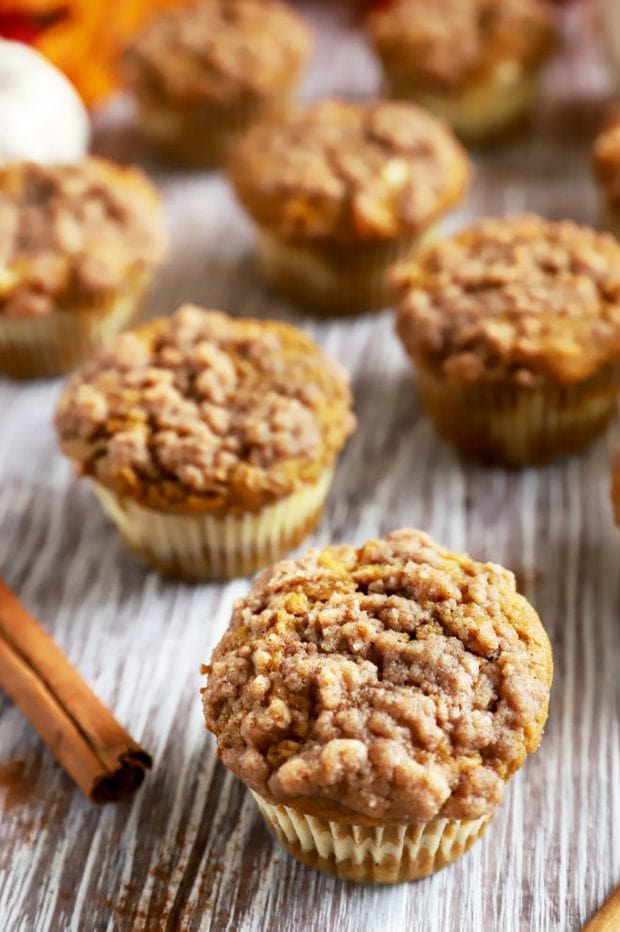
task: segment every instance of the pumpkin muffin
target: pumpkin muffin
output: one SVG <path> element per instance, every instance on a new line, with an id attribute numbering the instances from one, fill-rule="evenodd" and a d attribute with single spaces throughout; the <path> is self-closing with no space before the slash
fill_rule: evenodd
<path id="1" fill-rule="evenodd" d="M 616 237 L 620 239 L 620 110 L 618 110 L 607 126 L 603 129 L 594 142 L 592 157 L 593 170 L 598 185 L 601 204 L 601 214 L 603 225 L 613 233 Z"/>
<path id="2" fill-rule="evenodd" d="M 139 122 L 145 136 L 163 156 L 183 164 L 198 166 L 219 166 L 240 133 L 256 120 L 284 107 L 295 90 L 309 55 L 311 43 L 309 27 L 293 9 L 278 0 L 195 0 L 163 13 L 150 20 L 125 53 L 121 63 L 126 85 L 136 98 Z"/>
<path id="3" fill-rule="evenodd" d="M 441 216 L 462 197 L 469 181 L 469 163 L 462 147 L 440 121 L 413 105 L 393 102 L 357 103 L 333 100 L 320 102 L 251 129 L 234 152 L 229 173 L 239 199 L 257 225 L 259 265 L 266 280 L 294 300 L 319 313 L 348 313 L 374 309 L 386 304 L 385 273 L 388 264 L 415 251 Z"/>
<path id="4" fill-rule="evenodd" d="M 99 343 L 136 317 L 154 265 L 164 256 L 165 239 L 159 213 L 159 198 L 142 173 L 91 157 L 80 163 L 45 165 L 22 161 L 0 166 L 0 373 L 20 378 L 56 375 L 70 370 L 92 353 Z"/>
<path id="5" fill-rule="evenodd" d="M 368 34 L 382 62 L 387 96 L 413 100 L 447 120 L 462 138 L 474 142 L 481 142 L 497 136 L 521 121 L 532 108 L 537 96 L 541 70 L 554 46 L 554 18 L 551 5 L 544 0 L 396 0 L 369 15 L 367 22 Z"/>
<path id="6" fill-rule="evenodd" d="M 291 853 L 307 865 L 332 872 L 342 879 L 390 884 L 426 876 L 459 857 L 486 830 L 510 778 L 539 745 L 547 715 L 552 672 L 550 643 L 535 610 L 515 589 L 514 575 L 498 565 L 478 563 L 467 555 L 450 553 L 421 532 L 406 528 L 356 547 L 336 546 L 308 550 L 299 560 L 281 562 L 257 578 L 248 596 L 235 603 L 231 624 L 214 652 L 203 694 L 206 723 L 217 739 L 218 756 L 251 790 L 265 819 Z"/>
<path id="7" fill-rule="evenodd" d="M 613 474 L 611 496 L 616 524 L 620 527 L 620 449 L 616 453 Z"/>
<path id="8" fill-rule="evenodd" d="M 56 421 L 62 449 L 79 473 L 88 477 L 103 508 L 115 524 L 130 551 L 165 574 L 191 580 L 232 577 L 251 573 L 293 549 L 318 522 L 332 476 L 336 457 L 355 425 L 346 372 L 298 329 L 279 322 L 234 319 L 222 313 L 185 305 L 169 318 L 156 319 L 120 336 L 71 379 L 59 402 Z"/>
<path id="9" fill-rule="evenodd" d="M 439 432 L 464 453 L 485 461 L 517 466 L 545 461 L 582 450 L 605 429 L 614 412 L 620 381 L 620 246 L 612 237 L 567 221 L 551 223 L 534 215 L 484 221 L 428 250 L 416 262 L 396 269 L 393 278 L 398 309 L 397 332 L 417 371 L 419 389 Z"/>

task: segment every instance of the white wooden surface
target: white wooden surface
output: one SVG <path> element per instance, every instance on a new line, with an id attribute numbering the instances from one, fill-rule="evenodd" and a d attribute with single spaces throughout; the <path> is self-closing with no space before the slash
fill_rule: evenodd
<path id="1" fill-rule="evenodd" d="M 132 803 L 98 809 L 85 801 L 52 760 L 18 712 L 0 695 L 0 930 L 266 930 L 362 932 L 368 930 L 496 932 L 576 930 L 620 878 L 620 533 L 613 527 L 609 502 L 609 455 L 620 442 L 620 422 L 582 458 L 516 474 L 463 464 L 437 437 L 422 412 L 388 312 L 352 321 L 317 323 L 305 319 L 261 288 L 250 258 L 250 230 L 218 175 L 158 173 L 175 249 L 161 277 L 150 310 L 164 313 L 185 298 L 239 313 L 294 318 L 352 370 L 360 426 L 341 462 L 326 518 L 313 540 L 360 540 L 405 524 L 422 527 L 448 546 L 503 563 L 517 572 L 522 590 L 535 604 L 552 638 L 556 668 L 550 718 L 542 748 L 515 778 L 491 830 L 461 861 L 428 880 L 387 890 L 337 882 L 296 864 L 270 839 L 246 791 L 218 764 L 201 720 L 198 670 L 226 626 L 232 599 L 246 591 L 246 579 L 222 587 L 173 585 L 143 570 L 127 557 L 84 486 L 75 481 L 56 449 L 50 421 L 59 386 L 54 381 L 22 386 L 0 380 L 0 573 L 51 631 L 98 693 L 155 758 L 155 768 Z M 530 209 L 595 222 L 595 195 L 588 173 L 588 146 L 603 111 L 607 75 L 578 8 L 566 19 L 566 48 L 553 67 L 533 134 L 479 159 L 474 191 L 451 225 L 460 225 L 470 216 Z M 320 29 L 320 48 L 307 88 L 308 94 L 372 92 L 378 79 L 374 63 L 342 9 L 335 3 L 305 8 Z M 121 104 L 102 120 L 98 148 L 121 159 L 139 155 Z M 18 792 L 7 778 L 19 771 L 24 779 Z"/>

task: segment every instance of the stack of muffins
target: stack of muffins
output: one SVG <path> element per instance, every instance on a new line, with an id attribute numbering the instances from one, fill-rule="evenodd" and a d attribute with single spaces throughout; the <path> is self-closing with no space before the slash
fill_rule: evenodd
<path id="1" fill-rule="evenodd" d="M 6 229 L 0 283 L 0 372 L 23 378 L 75 370 L 59 401 L 56 420 L 61 448 L 92 488 L 132 554 L 168 576 L 195 581 L 234 578 L 269 566 L 234 609 L 230 627 L 214 653 L 203 698 L 206 719 L 224 763 L 247 784 L 277 836 L 299 860 L 347 879 L 390 883 L 422 877 L 457 858 L 488 826 L 508 781 L 543 737 L 552 675 L 551 651 L 542 624 L 506 569 L 446 551 L 421 532 L 406 528 L 363 545 L 311 549 L 297 560 L 282 560 L 318 523 L 340 452 L 355 427 L 348 374 L 297 328 L 273 321 L 242 320 L 191 305 L 123 333 L 166 249 L 155 192 L 140 172 L 91 158 L 74 165 L 12 164 L 0 170 L 0 206 Z M 396 330 L 416 370 L 419 390 L 439 433 L 468 457 L 516 468 L 581 451 L 608 427 L 620 389 L 620 246 L 611 235 L 534 216 L 484 220 L 452 237 L 440 238 L 439 222 L 466 194 L 472 167 L 462 142 L 486 143 L 521 123 L 535 103 L 540 74 L 554 47 L 554 13 L 544 0 L 398 0 L 367 17 L 367 34 L 383 65 L 385 99 L 364 102 L 329 100 L 303 106 L 291 102 L 310 53 L 310 30 L 297 13 L 279 0 L 195 0 L 150 21 L 123 59 L 122 67 L 144 135 L 162 157 L 191 166 L 224 166 L 238 199 L 257 226 L 257 260 L 266 283 L 316 315 L 354 314 L 396 304 Z M 595 143 L 594 164 L 610 228 L 620 230 L 620 128 L 613 122 Z M 620 524 L 620 466 L 612 493 Z"/>

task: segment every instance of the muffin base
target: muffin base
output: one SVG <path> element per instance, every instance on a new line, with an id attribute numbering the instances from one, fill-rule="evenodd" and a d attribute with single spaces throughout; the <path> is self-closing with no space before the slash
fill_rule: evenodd
<path id="1" fill-rule="evenodd" d="M 448 385 L 431 370 L 418 366 L 418 382 L 423 399 L 438 432 L 465 455 L 486 463 L 516 467 L 544 463 L 561 456 L 579 453 L 605 430 L 614 413 L 620 382 L 620 366 L 608 367 L 589 379 L 570 385 L 530 389 L 518 386 L 461 388 Z"/>
<path id="2" fill-rule="evenodd" d="M 533 108 L 539 92 L 540 76 L 538 70 L 526 72 L 509 62 L 501 65 L 488 78 L 471 83 L 455 93 L 427 90 L 418 83 L 399 74 L 386 72 L 385 84 L 387 96 L 414 101 L 448 122 L 462 139 L 473 144 L 494 141 L 522 125 Z"/>
<path id="3" fill-rule="evenodd" d="M 310 867 L 328 872 L 341 879 L 378 884 L 391 884 L 415 880 L 430 875 L 460 857 L 483 833 L 492 819 L 494 812 L 475 820 L 436 819 L 429 822 L 399 823 L 353 824 L 309 815 L 287 806 L 271 804 L 253 792 L 254 797 L 265 820 L 288 851 L 298 860 Z"/>
<path id="4" fill-rule="evenodd" d="M 424 233 L 382 244 L 341 246 L 335 244 L 327 246 L 303 245 L 283 240 L 264 230 L 259 230 L 257 245 L 259 268 L 264 279 L 275 289 L 286 297 L 318 316 L 343 316 L 381 309 L 389 303 L 389 293 L 386 278 L 387 269 L 393 264 L 409 258 L 437 234 L 438 228 L 432 227 Z"/>
<path id="5" fill-rule="evenodd" d="M 132 291 L 110 300 L 107 306 L 95 309 L 78 309 L 63 311 L 54 311 L 44 316 L 33 318 L 4 318 L 0 314 L 0 372 L 16 379 L 30 379 L 56 376 L 70 372 L 91 355 L 105 340 L 137 319 L 140 314 L 140 304 L 145 284 L 143 280 Z"/>
<path id="6" fill-rule="evenodd" d="M 116 526 L 125 545 L 136 558 L 167 576 L 188 581 L 228 579 L 248 575 L 280 559 L 302 541 L 318 523 L 334 471 L 328 468 L 315 483 L 307 484 L 287 497 L 254 513 L 246 512 L 240 515 L 216 516 L 209 513 L 178 514 L 162 512 L 146 508 L 129 499 L 122 499 L 92 479 L 93 489 L 103 509 Z"/>
<path id="7" fill-rule="evenodd" d="M 232 147 L 240 136 L 255 122 L 273 116 L 286 108 L 291 96 L 289 92 L 261 102 L 238 104 L 227 109 L 196 105 L 174 108 L 161 101 L 140 100 L 138 104 L 138 120 L 142 134 L 155 151 L 166 161 L 182 166 L 193 168 L 213 168 L 221 166 L 225 162 Z"/>

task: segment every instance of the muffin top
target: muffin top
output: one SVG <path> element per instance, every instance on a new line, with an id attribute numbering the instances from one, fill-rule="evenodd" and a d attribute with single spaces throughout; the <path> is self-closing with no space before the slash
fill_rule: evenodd
<path id="1" fill-rule="evenodd" d="M 152 266 L 162 258 L 165 250 L 165 238 L 159 218 L 159 199 L 154 189 L 139 171 L 114 165 L 99 159 L 89 158 L 80 163 L 47 165 L 25 162 L 10 163 L 0 167 L 0 315 L 11 317 L 34 317 L 44 315 L 59 307 L 68 311 L 85 302 L 90 306 L 107 300 L 113 294 L 127 286 L 127 275 Z"/>
<path id="2" fill-rule="evenodd" d="M 548 56 L 554 45 L 554 18 L 551 6 L 546 0 L 396 0 L 368 16 L 367 22 L 368 32 L 379 54 L 390 70 L 403 74 L 410 80 L 419 80 L 421 87 L 447 91 L 459 90 L 464 83 L 487 77 L 501 69 L 505 73 L 518 73 L 517 69 L 533 67 Z"/>
<path id="3" fill-rule="evenodd" d="M 175 512 L 256 510 L 293 492 L 301 483 L 316 481 L 330 464 L 355 426 L 346 372 L 298 329 L 280 322 L 234 319 L 222 313 L 185 305 L 170 317 L 155 320 L 116 337 L 94 360 L 71 378 L 57 406 L 57 425 L 62 449 L 79 470 L 118 494 L 155 509 Z"/>
<path id="4" fill-rule="evenodd" d="M 148 23 L 124 54 L 122 65 L 128 84 L 142 97 L 184 103 L 207 102 L 223 107 L 262 99 L 290 86 L 292 76 L 298 72 L 309 56 L 311 42 L 309 28 L 301 17 L 288 5 L 277 0 L 195 0 L 159 14 Z"/>
<path id="5" fill-rule="evenodd" d="M 620 527 L 620 449 L 616 453 L 612 484 L 612 493 L 611 491 L 612 502 L 616 524 Z"/>
<path id="6" fill-rule="evenodd" d="M 430 367 L 452 384 L 465 386 L 482 382 L 510 382 L 533 387 L 552 381 L 569 384 L 587 378 L 603 367 L 620 359 L 620 245 L 612 237 L 568 221 L 550 222 L 533 215 L 483 221 L 457 235 L 425 250 L 415 262 L 402 264 L 393 272 L 394 290 L 399 306 L 396 329 L 413 361 Z"/>
<path id="7" fill-rule="evenodd" d="M 360 547 L 336 546 L 309 550 L 300 560 L 280 562 L 257 578 L 248 596 L 235 604 L 231 624 L 214 653 L 203 695 L 207 727 L 216 735 L 219 756 L 248 786 L 272 803 L 290 803 L 308 813 L 396 821 L 429 820 L 437 816 L 471 820 L 491 811 L 501 797 L 508 779 L 540 742 L 547 713 L 552 666 L 549 642 L 535 610 L 516 590 L 513 574 L 496 565 L 478 563 L 466 555 L 449 553 L 420 531 L 404 529 Z"/>
<path id="8" fill-rule="evenodd" d="M 274 121 L 268 121 L 250 129 L 233 154 L 229 173 L 240 200 L 257 223 L 286 239 L 339 241 L 346 244 L 389 240 L 405 233 L 418 234 L 462 196 L 469 180 L 469 164 L 464 150 L 444 123 L 413 104 L 383 101 L 360 103 L 331 100 L 308 106 Z"/>
<path id="9" fill-rule="evenodd" d="M 617 208 L 620 204 L 620 110 L 598 136 L 594 143 L 592 157 L 593 170 L 605 197 L 608 203 Z"/>

